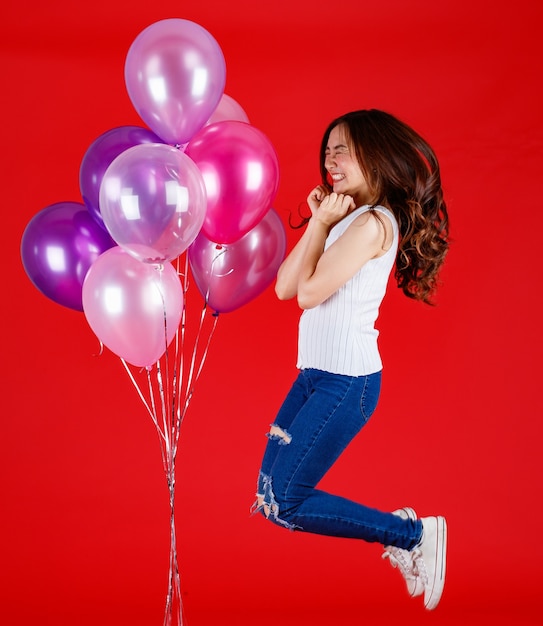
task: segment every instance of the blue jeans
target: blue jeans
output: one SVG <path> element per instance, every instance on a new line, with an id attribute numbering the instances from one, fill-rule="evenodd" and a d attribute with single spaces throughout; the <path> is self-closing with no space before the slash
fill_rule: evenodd
<path id="1" fill-rule="evenodd" d="M 357 377 L 334 374 L 314 369 L 305 369 L 300 372 L 271 426 L 258 480 L 256 510 L 276 524 L 289 529 L 339 537 L 355 538 L 411 550 L 420 540 L 423 528 L 420 520 L 404 520 L 396 515 L 370 508 L 342 497 L 330 494 L 316 488 L 318 483 L 369 419 L 376 407 L 381 387 L 381 373 Z"/>

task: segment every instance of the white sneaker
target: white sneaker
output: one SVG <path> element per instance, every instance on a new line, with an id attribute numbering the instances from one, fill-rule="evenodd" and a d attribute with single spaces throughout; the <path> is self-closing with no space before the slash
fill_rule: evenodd
<path id="1" fill-rule="evenodd" d="M 407 550 L 392 546 L 385 546 L 385 551 L 382 556 L 383 560 L 387 558 L 394 568 L 398 568 L 406 583 L 408 592 L 411 597 L 416 597 L 422 595 L 425 590 L 425 586 L 418 574 L 416 561 L 413 558 L 419 554 Z M 410 507 L 405 507 L 392 512 L 403 519 L 409 519 L 416 520 L 417 516 L 414 510 Z"/>
<path id="2" fill-rule="evenodd" d="M 447 525 L 444 517 L 438 516 L 434 517 L 422 518 L 423 528 L 423 537 L 420 545 L 412 551 L 414 562 L 420 579 L 424 585 L 424 602 L 426 610 L 432 610 L 436 608 L 441 598 L 445 582 L 447 537 Z"/>

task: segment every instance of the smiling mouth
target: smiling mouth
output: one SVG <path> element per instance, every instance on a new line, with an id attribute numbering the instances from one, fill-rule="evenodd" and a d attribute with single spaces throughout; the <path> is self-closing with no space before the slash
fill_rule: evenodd
<path id="1" fill-rule="evenodd" d="M 339 182 L 345 179 L 345 175 L 343 174 L 332 174 L 330 175 L 334 183 Z"/>

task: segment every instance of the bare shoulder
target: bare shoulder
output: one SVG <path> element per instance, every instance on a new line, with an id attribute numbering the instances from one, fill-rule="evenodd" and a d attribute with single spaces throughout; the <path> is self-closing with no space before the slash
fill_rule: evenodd
<path id="1" fill-rule="evenodd" d="M 352 235 L 358 239 L 362 239 L 367 243 L 371 242 L 377 244 L 376 252 L 376 256 L 383 254 L 391 247 L 394 236 L 394 230 L 392 222 L 389 216 L 385 213 L 381 211 L 374 211 L 370 210 L 363 213 L 355 218 L 348 230 L 352 230 Z"/>

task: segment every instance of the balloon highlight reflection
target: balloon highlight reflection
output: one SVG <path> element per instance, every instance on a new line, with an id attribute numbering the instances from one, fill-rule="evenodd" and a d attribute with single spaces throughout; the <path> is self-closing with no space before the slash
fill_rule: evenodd
<path id="1" fill-rule="evenodd" d="M 174 337 L 180 322 L 183 308 L 183 294 L 178 275 L 171 265 L 157 266 L 142 263 L 118 247 L 114 247 L 105 253 L 93 264 L 84 281 L 82 295 L 84 312 L 90 326 L 98 338 L 113 352 L 134 366 L 150 367 L 161 357 Z"/>
<path id="2" fill-rule="evenodd" d="M 189 249 L 189 258 L 192 272 L 199 290 L 210 307 L 220 313 L 230 312 L 242 306 L 258 296 L 273 280 L 284 257 L 286 248 L 286 234 L 281 221 L 275 210 L 271 209 L 254 228 L 237 241 L 223 246 L 211 241 L 202 232 Z"/>
<path id="3" fill-rule="evenodd" d="M 117 157 L 106 170 L 100 189 L 100 203 L 103 220 L 108 230 L 116 242 L 136 258 L 147 263 L 159 263 L 177 258 L 195 239 L 204 221 L 206 212 L 206 193 L 202 174 L 192 160 L 176 148 L 162 144 L 144 144 L 130 148 Z"/>
<path id="4" fill-rule="evenodd" d="M 279 161 L 270 140 L 252 124 L 240 104 L 224 93 L 226 70 L 223 53 L 212 35 L 199 25 L 184 19 L 166 19 L 147 26 L 132 42 L 124 66 L 126 88 L 132 104 L 147 127 L 123 126 L 105 131 L 90 144 L 79 167 L 79 185 L 84 204 L 64 201 L 41 210 L 27 225 L 21 243 L 21 256 L 28 278 L 44 294 L 57 303 L 83 312 L 98 340 L 119 357 L 156 428 L 169 491 L 170 519 L 170 555 L 164 626 L 182 625 L 182 601 L 176 543 L 175 501 L 175 465 L 180 428 L 204 364 L 220 313 L 232 312 L 256 297 L 271 283 L 285 254 L 286 236 L 280 218 L 272 207 L 279 185 Z M 187 330 L 185 300 L 190 271 L 204 301 L 188 367 L 184 367 Z M 206 341 L 202 340 L 207 319 L 211 326 Z"/>
<path id="5" fill-rule="evenodd" d="M 101 254 L 116 244 L 104 229 L 96 222 L 83 204 L 74 202 L 59 202 L 45 208 L 33 217 L 26 227 L 21 242 L 21 255 L 24 268 L 31 281 L 43 294 L 56 303 L 78 311 L 82 311 L 82 286 L 88 270 Z"/>

